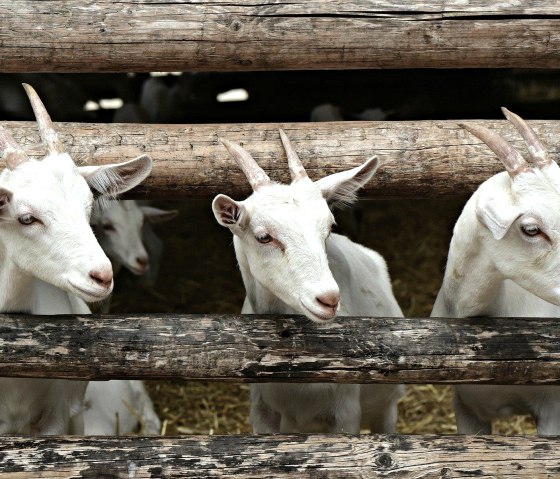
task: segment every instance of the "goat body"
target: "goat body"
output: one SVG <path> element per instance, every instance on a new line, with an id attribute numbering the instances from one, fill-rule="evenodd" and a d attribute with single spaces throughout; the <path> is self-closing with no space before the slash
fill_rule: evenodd
<path id="1" fill-rule="evenodd" d="M 107 297 L 113 289 L 113 275 L 110 262 L 97 242 L 89 224 L 94 192 L 99 196 L 113 196 L 134 187 L 151 172 L 151 161 L 146 155 L 119 165 L 77 167 L 68 154 L 64 152 L 50 118 L 36 92 L 30 86 L 24 85 L 36 116 L 41 137 L 47 146 L 47 155 L 40 161 L 30 159 L 7 130 L 0 126 L 0 148 L 7 166 L 0 175 L 0 312 L 19 312 L 48 315 L 57 314 L 87 314 L 91 312 L 84 301 L 98 301 Z M 11 379 L 1 378 L 0 383 L 0 434 L 52 434 L 83 433 L 82 402 L 87 383 L 62 380 L 24 379 Z"/>
<path id="2" fill-rule="evenodd" d="M 85 435 L 128 435 L 134 433 L 139 433 L 145 435 L 159 435 L 161 426 L 160 421 L 154 410 L 152 402 L 141 380 L 112 380 L 110 381 L 102 381 L 90 382 L 86 391 L 84 417 Z"/>
<path id="3" fill-rule="evenodd" d="M 251 421 L 255 433 L 317 432 L 358 434 L 362 427 L 377 432 L 396 432 L 397 402 L 404 392 L 404 386 L 386 385 L 356 385 L 319 383 L 313 384 L 265 383 L 251 385 Z M 338 234 L 331 234 L 326 245 L 329 266 L 334 278 L 340 289 L 340 305 L 339 316 L 371 316 L 402 317 L 402 313 L 393 295 L 385 261 L 378 253 L 355 243 Z M 296 314 L 300 312 L 284 304 L 271 292 L 259 286 L 258 282 L 250 280 L 245 282 L 247 297 L 242 312 L 248 314 L 260 313 L 267 314 Z M 236 255 L 244 278 L 250 277 L 250 269 L 243 251 L 243 244 L 235 237 Z"/>
<path id="4" fill-rule="evenodd" d="M 39 435 L 76 434 L 83 434 L 82 402 L 88 382 L 52 379 L 0 378 L 0 435 L 13 434 L 35 434 Z M 80 298 L 20 271 L 4 254 L 0 245 L 0 285 L 6 285 L 0 296 L 0 312 L 21 312 L 44 315 L 59 314 L 89 314 L 90 310 Z"/>
<path id="5" fill-rule="evenodd" d="M 355 191 L 371 179 L 377 168 L 377 159 L 373 158 L 351 170 L 332 175 L 315 182 L 310 180 L 286 135 L 281 130 L 281 138 L 285 148 L 293 181 L 290 185 L 280 185 L 272 182 L 247 151 L 239 146 L 224 140 L 224 144 L 246 175 L 255 193 L 240 203 L 224 195 L 215 197 L 213 208 L 217 221 L 233 233 L 236 254 L 247 294 L 242 313 L 267 313 L 304 314 L 315 323 L 327 323 L 338 315 L 368 315 L 403 316 L 393 295 L 385 262 L 380 255 L 352 242 L 347 238 L 330 232 L 334 219 L 326 202 L 352 202 Z M 286 384 L 251 384 L 251 421 L 255 433 L 294 432 L 335 432 L 358 433 L 361 424 L 381 432 L 395 432 L 396 403 L 404 388 L 398 385 Z"/>
<path id="6" fill-rule="evenodd" d="M 551 161 L 534 133 L 520 118 L 504 109 L 506 116 L 520 132 L 528 145 L 534 164 L 530 166 L 504 139 L 484 128 L 466 127 L 493 150 L 507 169 L 484 182 L 468 201 L 456 224 L 450 246 L 444 280 L 432 312 L 433 317 L 470 317 L 474 316 L 519 317 L 560 317 L 560 214 L 560 170 L 557 164 Z M 491 434 L 491 420 L 517 413 L 532 414 L 537 420 L 538 434 L 560 434 L 560 386 L 547 386 L 457 385 L 454 389 L 454 406 L 459 434 Z"/>

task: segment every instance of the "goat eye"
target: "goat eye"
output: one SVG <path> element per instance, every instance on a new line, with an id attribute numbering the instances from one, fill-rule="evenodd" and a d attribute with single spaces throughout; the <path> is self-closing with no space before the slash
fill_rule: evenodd
<path id="1" fill-rule="evenodd" d="M 115 227 L 111 224 L 103 224 L 103 229 L 106 231 L 110 231 L 112 232 L 116 231 Z"/>
<path id="2" fill-rule="evenodd" d="M 18 218 L 19 223 L 23 225 L 30 225 L 39 221 L 37 218 L 30 214 L 26 214 L 19 217 Z"/>
<path id="3" fill-rule="evenodd" d="M 269 234 L 265 233 L 266 234 L 262 234 L 255 237 L 258 242 L 262 244 L 270 243 L 273 239 Z"/>
<path id="4" fill-rule="evenodd" d="M 541 230 L 535 225 L 523 225 L 521 226 L 521 230 L 526 236 L 530 236 L 533 237 L 541 233 Z"/>

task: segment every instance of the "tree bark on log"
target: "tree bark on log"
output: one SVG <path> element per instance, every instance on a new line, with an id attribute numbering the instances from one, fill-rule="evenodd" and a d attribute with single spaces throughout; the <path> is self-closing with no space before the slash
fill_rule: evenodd
<path id="1" fill-rule="evenodd" d="M 560 68 L 560 21 L 556 2 L 531 0 L 521 2 L 513 0 L 490 4 L 481 0 L 466 2 L 459 0 L 404 2 L 393 0 L 378 0 L 371 2 L 326 0 L 265 2 L 254 0 L 232 3 L 211 0 L 183 1 L 148 0 L 144 2 L 105 0 L 70 2 L 59 0 L 44 2 L 25 0 L 0 0 L 0 30 L 3 36 L 0 45 L 1 71 L 7 72 L 229 71 L 388 68 Z"/>
<path id="2" fill-rule="evenodd" d="M 315 179 L 359 165 L 374 154 L 380 158 L 382 165 L 373 180 L 362 190 L 360 197 L 432 197 L 471 194 L 481 183 L 497 172 L 504 171 L 503 166 L 485 144 L 458 126 L 459 121 L 339 122 L 315 123 L 170 125 L 58 123 L 56 127 L 67 150 L 78 164 L 101 164 L 125 161 L 143 153 L 149 154 L 155 162 L 152 174 L 141 186 L 128 194 L 128 198 L 159 198 L 164 199 L 201 198 L 209 199 L 221 192 L 242 200 L 251 192 L 245 177 L 219 141 L 222 137 L 242 144 L 255 158 L 273 180 L 285 183 L 290 181 L 285 154 L 280 141 L 278 129 L 283 128 L 291 139 L 311 178 Z M 12 132 L 29 154 L 43 155 L 35 122 L 4 122 L 4 126 Z M 560 157 L 560 121 L 529 121 L 554 158 Z M 526 148 L 513 126 L 505 121 L 464 121 L 490 128 L 501 134 L 523 154 Z"/>
<path id="3" fill-rule="evenodd" d="M 519 479 L 541 479 L 558 477 L 560 439 L 553 437 L 452 436 L 412 436 L 390 435 L 354 436 L 334 435 L 302 435 L 246 436 L 197 436 L 182 438 L 30 438 L 0 437 L 0 479 L 99 479 L 151 479 L 216 478 L 233 477 L 246 479 L 253 478 L 321 478 L 340 479 L 344 478 L 439 479 L 477 477 Z"/>
<path id="4" fill-rule="evenodd" d="M 120 378 L 208 380 L 238 382 L 430 383 L 527 384 L 560 384 L 560 322 L 556 319 L 480 318 L 458 319 L 433 318 L 419 319 L 393 318 L 341 318 L 334 324 L 318 326 L 303 317 L 293 316 L 235 315 L 151 315 L 109 316 L 52 316 L 0 315 L 0 377 L 44 377 L 82 380 Z"/>

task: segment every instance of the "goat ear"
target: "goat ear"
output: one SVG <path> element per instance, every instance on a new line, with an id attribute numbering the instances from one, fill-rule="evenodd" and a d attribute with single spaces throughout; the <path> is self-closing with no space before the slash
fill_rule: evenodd
<path id="1" fill-rule="evenodd" d="M 12 192 L 4 188 L 0 188 L 0 217 L 4 215 L 6 212 L 6 208 L 10 202 L 12 198 Z"/>
<path id="2" fill-rule="evenodd" d="M 226 195 L 220 194 L 213 199 L 212 208 L 216 219 L 220 225 L 230 228 L 233 227 L 241 227 L 245 216 L 245 208 L 241 202 L 237 202 Z"/>
<path id="3" fill-rule="evenodd" d="M 377 170 L 380 163 L 377 157 L 374 156 L 361 165 L 352 169 L 330 175 L 315 182 L 320 189 L 325 199 L 329 202 L 333 202 L 345 204 L 352 204 L 356 199 L 356 194 L 357 190 L 363 187 L 373 176 Z"/>
<path id="4" fill-rule="evenodd" d="M 98 196 L 103 195 L 114 197 L 133 188 L 142 182 L 151 172 L 153 162 L 148 155 L 142 155 L 134 159 L 124 163 L 99 166 L 84 166 L 78 168 L 80 173 L 85 179 L 90 187 Z"/>
<path id="5" fill-rule="evenodd" d="M 140 208 L 144 216 L 149 222 L 153 224 L 157 224 L 165 222 L 170 220 L 174 218 L 178 215 L 179 211 L 177 210 L 164 210 L 148 206 L 141 206 Z"/>
<path id="6" fill-rule="evenodd" d="M 506 198 L 491 196 L 486 196 L 479 199 L 476 206 L 476 214 L 479 221 L 487 228 L 488 228 L 497 241 L 503 238 L 515 220 L 520 215 L 520 210 L 509 202 Z"/>

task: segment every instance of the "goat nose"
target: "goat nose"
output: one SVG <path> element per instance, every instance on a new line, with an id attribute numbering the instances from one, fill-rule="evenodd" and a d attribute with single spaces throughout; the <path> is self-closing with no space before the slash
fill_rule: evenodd
<path id="1" fill-rule="evenodd" d="M 317 302 L 324 306 L 335 309 L 337 307 L 340 299 L 340 294 L 336 291 L 332 291 L 316 296 Z"/>
<path id="2" fill-rule="evenodd" d="M 110 287 L 113 279 L 113 275 L 112 268 L 106 268 L 104 269 L 92 270 L 89 275 L 91 279 L 97 283 L 97 284 L 106 288 Z"/>
<path id="3" fill-rule="evenodd" d="M 149 259 L 146 257 L 137 257 L 136 260 L 137 263 L 141 268 L 146 269 L 148 268 L 149 264 Z"/>

